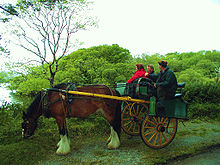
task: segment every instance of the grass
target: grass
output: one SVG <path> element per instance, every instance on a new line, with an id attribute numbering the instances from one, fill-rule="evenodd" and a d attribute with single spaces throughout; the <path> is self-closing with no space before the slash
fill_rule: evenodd
<path id="1" fill-rule="evenodd" d="M 1 110 L 0 115 L 0 160 L 1 160 L 0 164 L 5 165 L 15 165 L 19 164 L 26 165 L 32 164 L 39 165 L 55 165 L 86 164 L 140 164 L 144 163 L 149 164 L 163 164 L 170 160 L 180 157 L 186 157 L 189 155 L 198 153 L 211 146 L 220 144 L 220 139 L 215 137 L 220 137 L 219 121 L 210 120 L 205 118 L 203 120 L 199 119 L 196 119 L 185 122 L 186 127 L 179 123 L 177 135 L 171 144 L 162 149 L 156 150 L 152 149 L 145 145 L 139 136 L 132 137 L 122 132 L 121 139 L 121 145 L 119 149 L 115 150 L 107 150 L 106 141 L 110 133 L 109 126 L 103 117 L 99 115 L 91 115 L 90 117 L 82 119 L 72 118 L 67 120 L 68 127 L 71 143 L 71 153 L 65 156 L 59 156 L 55 154 L 56 149 L 56 145 L 59 140 L 58 128 L 54 119 L 48 119 L 41 117 L 38 122 L 38 127 L 35 132 L 35 135 L 31 138 L 26 140 L 22 139 L 21 134 L 22 112 L 16 112 L 16 116 L 11 116 Z"/>

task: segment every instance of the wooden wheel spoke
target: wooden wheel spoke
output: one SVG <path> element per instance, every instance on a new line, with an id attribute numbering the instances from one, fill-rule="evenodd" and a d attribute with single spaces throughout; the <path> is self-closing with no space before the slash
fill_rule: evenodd
<path id="1" fill-rule="evenodd" d="M 162 122 L 165 124 L 168 118 L 164 118 L 166 119 Z"/>
<path id="2" fill-rule="evenodd" d="M 154 130 L 151 131 L 143 135 L 145 136 L 145 137 L 150 134 L 156 131 Z"/>
<path id="3" fill-rule="evenodd" d="M 130 116 L 130 114 L 128 113 L 122 113 L 122 115 Z"/>
<path id="4" fill-rule="evenodd" d="M 146 104 L 138 103 L 133 103 L 124 107 L 123 111 L 122 112 L 121 118 L 122 124 L 122 128 L 124 132 L 130 135 L 140 135 L 140 124 L 142 120 L 145 115 L 145 111 L 146 113 L 148 109 L 148 106 Z M 152 124 L 148 125 L 151 126 Z M 149 130 L 151 130 L 150 128 Z"/>
<path id="5" fill-rule="evenodd" d="M 126 118 L 121 121 L 123 121 L 132 120 L 130 118 Z"/>
<path id="6" fill-rule="evenodd" d="M 159 132 L 157 132 L 156 137 L 154 141 L 154 146 L 156 144 L 159 134 Z"/>
<path id="7" fill-rule="evenodd" d="M 163 132 L 162 133 L 162 134 L 165 140 L 167 141 L 167 139 Z"/>
<path id="8" fill-rule="evenodd" d="M 144 112 L 142 111 L 146 108 L 142 107 L 140 110 L 139 114 L 143 114 Z"/>
<path id="9" fill-rule="evenodd" d="M 154 129 L 156 127 L 144 126 L 144 128 Z"/>
<path id="10" fill-rule="evenodd" d="M 163 119 L 165 118 L 161 117 L 161 121 L 159 121 L 163 123 Z"/>
<path id="11" fill-rule="evenodd" d="M 155 132 L 148 141 L 149 143 L 155 135 L 156 135 L 157 131 L 155 131 Z"/>
<path id="12" fill-rule="evenodd" d="M 157 123 L 157 121 L 155 117 L 153 116 L 154 121 Z"/>
<path id="13" fill-rule="evenodd" d="M 139 113 L 139 106 L 138 104 L 135 112 L 135 115 L 138 115 Z"/>
<path id="14" fill-rule="evenodd" d="M 157 149 L 165 147 L 171 143 L 175 136 L 177 129 L 177 121 L 176 119 L 172 119 L 172 121 L 170 124 L 170 119 L 162 117 L 155 117 L 147 116 L 142 123 L 141 128 L 141 137 L 145 144 L 150 147 L 153 148 Z M 161 129 L 163 127 L 165 127 L 165 132 L 164 129 Z M 169 132 L 167 131 L 168 129 L 169 131 Z"/>
<path id="15" fill-rule="evenodd" d="M 159 134 L 159 139 L 160 145 L 162 145 L 161 132 Z"/>
<path id="16" fill-rule="evenodd" d="M 158 117 L 158 123 L 160 123 L 160 117 Z"/>
<path id="17" fill-rule="evenodd" d="M 128 132 L 132 127 L 133 125 L 132 123 L 128 129 L 127 128 Z"/>
<path id="18" fill-rule="evenodd" d="M 135 121 L 133 128 L 133 132 L 135 132 L 135 128 L 137 124 L 136 123 Z"/>
<path id="19" fill-rule="evenodd" d="M 151 121 L 147 121 L 147 122 L 152 124 L 156 126 L 156 123 L 155 123 Z"/>
<path id="20" fill-rule="evenodd" d="M 124 124 L 124 126 L 125 126 L 129 125 L 132 121 L 127 122 L 129 123 Z"/>

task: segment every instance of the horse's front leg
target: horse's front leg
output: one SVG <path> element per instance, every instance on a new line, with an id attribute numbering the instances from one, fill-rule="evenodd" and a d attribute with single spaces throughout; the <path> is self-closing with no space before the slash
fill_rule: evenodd
<path id="1" fill-rule="evenodd" d="M 109 138 L 107 142 L 108 142 L 108 148 L 111 149 L 115 149 L 119 148 L 120 144 L 120 140 L 118 134 L 117 133 L 113 128 L 112 126 L 111 129 L 111 133 Z"/>
<path id="2" fill-rule="evenodd" d="M 69 153 L 70 151 L 70 142 L 68 137 L 68 133 L 65 120 L 62 123 L 61 121 L 63 120 L 57 120 L 57 123 L 59 128 L 59 132 L 61 140 L 59 141 L 57 145 L 58 149 L 57 148 L 56 154 L 60 155 L 64 155 Z"/>

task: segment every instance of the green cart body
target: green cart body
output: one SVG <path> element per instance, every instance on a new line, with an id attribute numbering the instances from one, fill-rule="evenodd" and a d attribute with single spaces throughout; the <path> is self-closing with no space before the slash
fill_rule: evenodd
<path id="1" fill-rule="evenodd" d="M 142 99 L 147 101 L 147 103 L 131 103 L 123 102 L 121 107 L 122 111 L 121 117 L 122 123 L 122 129 L 128 134 L 133 136 L 140 135 L 145 144 L 150 147 L 155 149 L 159 149 L 165 147 L 172 142 L 174 138 L 177 131 L 177 120 L 179 119 L 184 120 L 188 120 L 187 115 L 188 104 L 182 99 L 182 90 L 186 85 L 183 83 L 179 83 L 178 88 L 176 94 L 174 98 L 170 100 L 166 100 L 162 102 L 163 107 L 165 111 L 163 116 L 157 115 L 157 109 L 156 90 L 153 85 L 152 81 L 146 78 L 140 78 L 129 84 L 127 83 L 117 83 L 116 89 L 122 97 L 125 96 L 129 96 L 132 98 Z"/>

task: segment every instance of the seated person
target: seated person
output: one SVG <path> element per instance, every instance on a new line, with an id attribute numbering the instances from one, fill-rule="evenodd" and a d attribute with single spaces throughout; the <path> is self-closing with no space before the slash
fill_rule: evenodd
<path id="1" fill-rule="evenodd" d="M 155 74 L 154 70 L 154 66 L 151 64 L 147 66 L 147 71 L 145 75 L 146 77 L 150 79 L 154 82 L 156 82 L 158 76 L 159 75 Z"/>
<path id="2" fill-rule="evenodd" d="M 157 94 L 158 100 L 165 100 L 172 99 L 174 97 L 177 87 L 177 80 L 175 74 L 171 71 L 167 65 L 167 62 L 163 60 L 158 62 L 159 65 L 158 66 L 160 70 L 160 72 L 157 79 L 156 83 L 154 83 L 154 86 L 157 90 Z"/>
<path id="3" fill-rule="evenodd" d="M 140 78 L 142 77 L 147 78 L 145 75 L 146 72 L 144 68 L 143 64 L 136 64 L 136 70 L 137 70 L 134 74 L 127 82 L 128 83 L 132 83 L 135 79 Z"/>
<path id="4" fill-rule="evenodd" d="M 175 74 L 171 71 L 167 65 L 167 62 L 163 60 L 164 61 L 158 61 L 158 66 L 160 70 L 160 74 L 159 72 L 158 77 L 157 79 L 155 84 L 154 82 L 154 87 L 156 88 L 157 94 L 156 114 L 159 116 L 166 116 L 166 113 L 164 105 L 164 101 L 167 100 L 171 99 L 174 97 L 177 87 L 177 80 Z"/>

